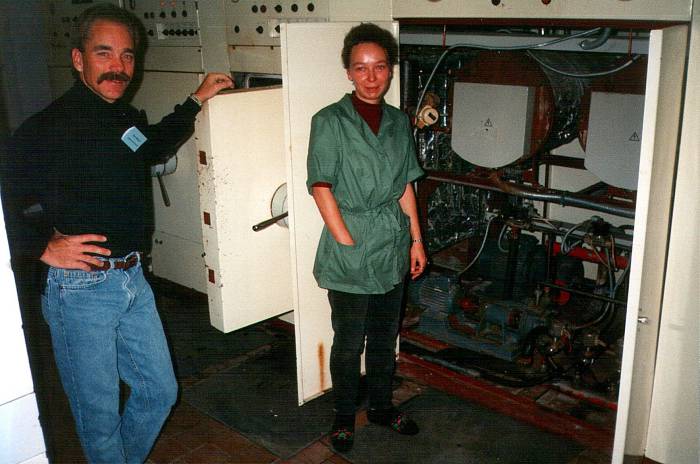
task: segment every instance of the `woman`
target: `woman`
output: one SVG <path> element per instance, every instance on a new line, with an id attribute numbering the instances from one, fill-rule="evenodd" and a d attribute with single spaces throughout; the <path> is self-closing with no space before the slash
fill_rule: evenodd
<path id="1" fill-rule="evenodd" d="M 317 205 L 325 224 L 317 251 L 314 274 L 320 287 L 328 289 L 334 337 L 330 361 L 336 415 L 331 434 L 332 447 L 344 453 L 352 448 L 361 355 L 366 337 L 366 365 L 369 402 L 368 419 L 403 434 L 416 434 L 419 430 L 415 423 L 392 406 L 392 381 L 404 279 L 409 268 L 413 279 L 423 272 L 426 261 L 419 225 L 414 191 L 411 183 L 424 173 L 417 163 L 410 125 L 406 114 L 382 101 L 389 86 L 398 55 L 398 46 L 392 34 L 376 25 L 367 23 L 352 28 L 345 37 L 342 58 L 348 77 L 356 91 L 320 111 L 313 117 L 307 163 L 308 173 L 307 185 Z"/>

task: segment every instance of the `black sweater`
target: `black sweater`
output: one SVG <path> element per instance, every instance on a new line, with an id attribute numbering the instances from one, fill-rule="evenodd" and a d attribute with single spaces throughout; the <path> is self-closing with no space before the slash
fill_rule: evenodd
<path id="1" fill-rule="evenodd" d="M 9 238 L 14 257 L 36 259 L 41 256 L 54 230 L 70 235 L 93 233 L 106 235 L 108 241 L 101 245 L 111 250 L 113 257 L 123 256 L 133 251 L 146 251 L 150 242 L 149 231 L 150 191 L 149 166 L 164 161 L 175 153 L 177 149 L 193 132 L 193 125 L 199 106 L 189 98 L 158 124 L 148 125 L 145 113 L 121 101 L 110 103 L 103 100 L 79 81 L 71 89 L 43 110 L 25 121 L 11 138 L 3 165 L 2 191 Z M 121 139 L 123 132 L 135 125 L 148 139 L 135 153 Z M 41 208 L 39 214 L 27 215 L 27 207 L 38 204 Z"/>

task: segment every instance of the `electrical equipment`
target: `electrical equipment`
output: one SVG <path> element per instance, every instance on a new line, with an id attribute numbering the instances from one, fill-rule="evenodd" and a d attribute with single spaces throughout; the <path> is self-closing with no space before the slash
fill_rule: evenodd
<path id="1" fill-rule="evenodd" d="M 504 19 L 517 19 L 519 24 L 528 19 L 535 21 L 540 18 L 555 19 L 608 20 L 686 21 L 689 16 L 690 4 L 689 0 L 666 0 L 662 2 L 655 0 L 616 1 L 602 0 L 579 1 L 573 0 L 492 0 L 488 1 L 466 0 L 401 0 L 393 4 L 393 13 L 395 18 L 450 19 L 481 18 L 481 23 L 490 18 L 497 18 L 498 24 L 502 24 Z"/>
<path id="2" fill-rule="evenodd" d="M 642 123 L 644 108 L 644 95 L 638 95 L 603 92 L 592 92 L 589 112 L 588 131 L 585 154 L 585 167 L 604 182 L 615 187 L 632 190 L 636 190 L 638 177 L 642 130 Z"/>
<path id="3" fill-rule="evenodd" d="M 419 322 L 410 331 L 436 339 L 453 347 L 430 356 L 462 368 L 488 371 L 488 375 L 506 382 L 527 384 L 543 382 L 554 377 L 568 380 L 597 394 L 614 394 L 617 387 L 619 362 L 609 363 L 619 358 L 624 316 L 622 297 L 629 266 L 628 258 L 614 253 L 627 253 L 624 231 L 615 228 L 598 217 L 566 228 L 553 224 L 531 225 L 536 229 L 561 236 L 561 242 L 540 245 L 534 236 L 514 233 L 529 220 L 538 220 L 537 214 L 524 221 L 506 221 L 498 238 L 487 240 L 474 258 L 479 264 L 466 272 L 434 271 L 421 279 L 409 282 L 407 303 L 413 313 L 420 312 Z M 584 278 L 582 260 L 596 262 L 599 271 L 594 280 Z M 507 248 L 501 244 L 506 227 L 513 227 Z M 489 363 L 482 356 L 492 356 L 508 364 Z"/>
<path id="4" fill-rule="evenodd" d="M 491 168 L 502 167 L 515 161 L 530 152 L 534 95 L 531 88 L 523 86 L 455 82 L 453 93 L 452 149 L 467 161 L 478 166 Z M 513 114 L 520 115 L 514 119 Z"/>
<path id="5" fill-rule="evenodd" d="M 256 0 L 237 0 L 227 2 L 226 9 L 227 26 L 226 35 L 229 44 L 235 46 L 280 46 L 280 23 L 343 21 L 362 19 L 368 21 L 385 20 L 391 18 L 390 3 L 386 0 L 382 0 L 375 2 L 348 2 L 341 0 L 275 0 L 271 2 Z"/>
<path id="6" fill-rule="evenodd" d="M 228 2 L 226 7 L 227 25 L 226 37 L 229 44 L 236 46 L 240 45 L 257 46 L 280 46 L 280 22 L 296 22 L 329 21 L 329 0 L 298 1 L 280 0 L 268 3 L 264 1 L 241 0 L 233 2 Z"/>
<path id="7" fill-rule="evenodd" d="M 225 23 L 226 40 L 229 45 L 228 53 L 231 71 L 239 73 L 262 73 L 281 74 L 282 70 L 280 47 L 280 38 L 281 24 L 286 23 L 360 21 L 384 21 L 391 20 L 391 1 L 383 0 L 371 2 L 349 2 L 345 0 L 277 0 L 270 2 L 255 0 L 236 0 L 226 2 Z"/>
<path id="8" fill-rule="evenodd" d="M 136 15 L 143 23 L 149 47 L 170 46 L 201 46 L 197 2 L 193 0 L 146 1 L 132 0 L 127 2 L 126 8 Z"/>

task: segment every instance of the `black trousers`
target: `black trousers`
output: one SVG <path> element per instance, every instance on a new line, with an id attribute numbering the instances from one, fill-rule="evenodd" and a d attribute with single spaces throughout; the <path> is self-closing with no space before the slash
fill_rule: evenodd
<path id="1" fill-rule="evenodd" d="M 403 282 L 385 294 L 355 294 L 331 290 L 327 292 L 332 311 L 331 317 L 334 336 L 330 359 L 330 368 L 333 385 L 335 410 L 338 415 L 354 415 L 356 411 L 356 403 L 360 375 L 361 357 L 366 342 L 365 364 L 368 387 L 369 408 L 384 409 L 392 406 L 392 382 L 395 365 L 395 352 L 403 292 Z"/>

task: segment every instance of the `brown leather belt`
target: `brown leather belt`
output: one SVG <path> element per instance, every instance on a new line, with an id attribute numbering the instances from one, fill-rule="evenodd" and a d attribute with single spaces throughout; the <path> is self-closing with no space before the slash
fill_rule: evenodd
<path id="1" fill-rule="evenodd" d="M 91 271 L 106 271 L 112 269 L 116 269 L 125 270 L 130 268 L 134 266 L 140 262 L 141 258 L 141 254 L 139 253 L 130 256 L 125 259 L 114 260 L 110 261 L 109 259 L 102 262 L 102 264 L 98 266 L 90 264 Z"/>

